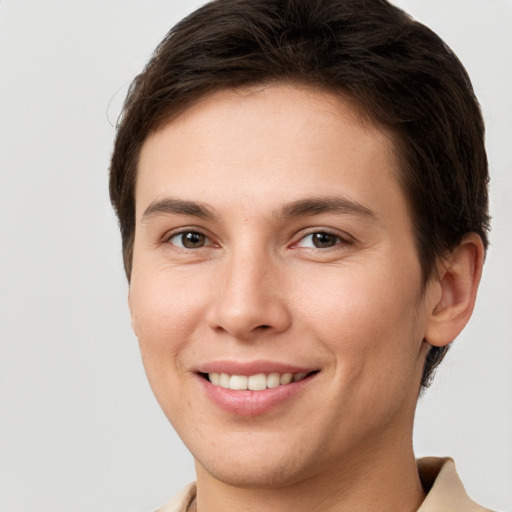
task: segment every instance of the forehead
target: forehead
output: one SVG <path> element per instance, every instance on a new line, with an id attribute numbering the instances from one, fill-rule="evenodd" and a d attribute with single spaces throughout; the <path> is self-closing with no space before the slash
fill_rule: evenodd
<path id="1" fill-rule="evenodd" d="M 267 204 L 298 200 L 309 190 L 315 195 L 327 196 L 340 193 L 359 201 L 381 202 L 383 188 L 391 188 L 400 195 L 392 139 L 386 131 L 365 120 L 351 102 L 338 95 L 313 88 L 279 84 L 219 91 L 204 97 L 146 139 L 140 154 L 136 192 L 137 218 L 150 202 L 169 196 L 195 200 L 226 202 L 231 199 L 259 202 L 263 196 Z"/>

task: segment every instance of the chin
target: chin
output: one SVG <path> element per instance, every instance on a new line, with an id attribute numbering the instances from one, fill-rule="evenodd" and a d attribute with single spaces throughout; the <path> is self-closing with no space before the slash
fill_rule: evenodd
<path id="1" fill-rule="evenodd" d="M 302 464 L 297 464 L 298 461 L 284 461 L 280 457 L 276 457 L 270 460 L 267 456 L 265 461 L 261 460 L 241 461 L 243 460 L 232 460 L 232 457 L 222 457 L 222 464 L 219 457 L 216 461 L 211 461 L 201 462 L 196 459 L 196 465 L 217 480 L 222 482 L 227 485 L 242 488 L 268 488 L 280 488 L 289 486 L 297 483 L 304 479 L 303 470 L 301 471 Z"/>
<path id="2" fill-rule="evenodd" d="M 222 434 L 215 436 L 210 432 L 204 432 L 199 436 L 190 436 L 190 430 L 182 438 L 194 458 L 198 480 L 201 480 L 201 475 L 213 478 L 227 485 L 244 488 L 279 488 L 289 486 L 301 481 L 308 476 L 312 465 L 321 458 L 310 443 L 308 451 L 306 439 L 295 435 L 291 432 L 273 431 L 267 426 L 268 430 L 263 432 L 252 426 L 248 430 L 247 425 L 239 424 L 236 431 L 225 428 Z"/>

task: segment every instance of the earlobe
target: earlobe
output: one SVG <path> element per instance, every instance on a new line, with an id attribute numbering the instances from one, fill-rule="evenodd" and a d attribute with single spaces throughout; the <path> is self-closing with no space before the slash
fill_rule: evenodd
<path id="1" fill-rule="evenodd" d="M 434 301 L 428 306 L 430 309 L 425 338 L 428 343 L 433 346 L 444 346 L 453 341 L 466 325 L 473 311 L 478 287 L 481 277 L 484 255 L 484 249 L 482 241 L 479 235 L 475 233 L 467 234 L 460 244 L 445 258 L 439 263 L 438 275 L 435 279 L 437 292 Z"/>

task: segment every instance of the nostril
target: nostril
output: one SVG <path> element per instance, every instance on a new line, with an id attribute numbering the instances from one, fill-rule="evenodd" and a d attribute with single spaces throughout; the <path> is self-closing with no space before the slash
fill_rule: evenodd
<path id="1" fill-rule="evenodd" d="M 271 327 L 268 325 L 261 325 L 260 324 L 259 329 L 264 330 L 268 329 Z"/>

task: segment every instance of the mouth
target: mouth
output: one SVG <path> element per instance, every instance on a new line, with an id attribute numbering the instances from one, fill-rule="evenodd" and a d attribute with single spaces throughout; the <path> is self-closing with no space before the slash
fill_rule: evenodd
<path id="1" fill-rule="evenodd" d="M 261 373 L 250 375 L 239 375 L 224 373 L 218 373 L 214 372 L 208 373 L 200 373 L 199 375 L 216 387 L 238 391 L 242 391 L 246 390 L 253 391 L 263 391 L 267 389 L 273 389 L 293 383 L 299 382 L 317 373 L 318 370 L 307 372 L 298 372 L 294 373 L 288 372 L 284 373 L 272 372 L 267 374 Z"/>
<path id="2" fill-rule="evenodd" d="M 303 396 L 314 386 L 317 376 L 320 372 L 320 368 L 310 368 L 272 361 L 264 360 L 257 360 L 248 362 L 223 360 L 206 363 L 195 371 L 196 379 L 211 402 L 223 411 L 236 416 L 255 416 L 262 415 L 272 412 L 278 414 L 286 410 L 295 403 L 294 397 Z"/>

